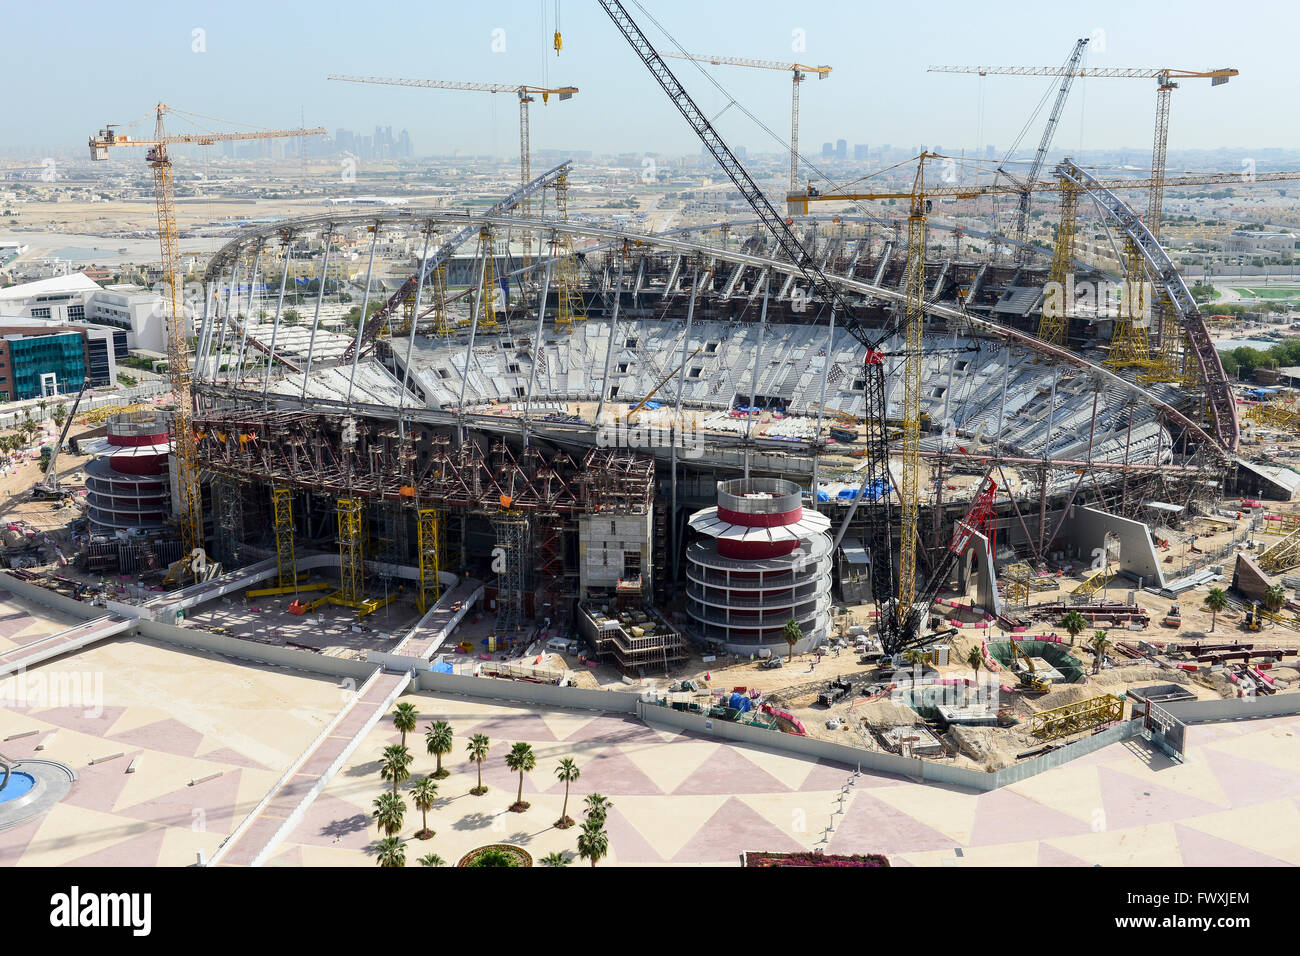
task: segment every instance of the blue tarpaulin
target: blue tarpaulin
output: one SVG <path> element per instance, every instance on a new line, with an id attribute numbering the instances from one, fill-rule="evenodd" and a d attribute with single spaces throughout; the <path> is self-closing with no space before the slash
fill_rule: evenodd
<path id="1" fill-rule="evenodd" d="M 733 692 L 730 696 L 728 706 L 732 709 L 742 712 L 749 712 L 752 708 L 752 702 L 747 696 L 738 692 Z"/>

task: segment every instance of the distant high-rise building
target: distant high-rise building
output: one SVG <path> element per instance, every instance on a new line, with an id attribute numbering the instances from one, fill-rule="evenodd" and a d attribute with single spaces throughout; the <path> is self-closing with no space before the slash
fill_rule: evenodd
<path id="1" fill-rule="evenodd" d="M 985 146 L 985 154 L 986 158 L 991 159 L 996 158 L 996 148 L 992 143 Z"/>
<path id="2" fill-rule="evenodd" d="M 855 161 L 867 161 L 869 149 L 867 144 L 855 144 L 854 149 L 854 157 Z"/>
<path id="3" fill-rule="evenodd" d="M 839 139 L 836 143 L 836 159 L 843 160 L 847 159 L 847 141 L 843 139 Z"/>
<path id="4" fill-rule="evenodd" d="M 395 137 L 391 126 L 383 127 L 375 126 L 373 136 L 362 136 L 347 129 L 338 129 L 335 134 L 333 146 L 335 152 L 350 154 L 364 160 L 385 159 L 408 159 L 414 156 L 413 146 L 409 132 L 403 128 Z"/>
<path id="5" fill-rule="evenodd" d="M 822 157 L 825 159 L 829 159 L 833 157 L 834 153 L 834 145 L 830 142 L 824 142 L 822 149 Z"/>

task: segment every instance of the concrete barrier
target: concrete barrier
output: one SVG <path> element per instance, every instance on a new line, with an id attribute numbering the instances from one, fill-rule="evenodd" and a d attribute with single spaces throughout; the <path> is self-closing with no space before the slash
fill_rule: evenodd
<path id="1" fill-rule="evenodd" d="M 1268 718 L 1300 714 L 1300 692 L 1287 692 L 1274 695 L 1222 700 L 1172 702 L 1160 705 L 1169 713 L 1186 724 L 1192 724 Z"/>
<path id="2" fill-rule="evenodd" d="M 139 636 L 157 640 L 170 644 L 194 648 L 236 658 L 298 670 L 318 675 L 363 680 L 375 671 L 375 664 L 360 660 L 327 656 L 309 651 L 260 643 L 227 635 L 215 634 L 195 628 L 186 628 L 155 621 L 143 620 L 137 623 L 136 632 Z"/>
<path id="3" fill-rule="evenodd" d="M 417 672 L 416 686 L 421 690 L 437 693 L 506 701 L 540 706 L 603 711 L 624 714 L 636 714 L 640 696 L 634 693 L 556 686 L 490 678 L 480 678 L 451 674 L 438 673 L 425 669 Z"/>
<path id="4" fill-rule="evenodd" d="M 7 573 L 0 573 L 0 588 L 7 590 L 19 597 L 63 613 L 82 619 L 89 619 L 99 615 L 100 610 L 86 603 L 40 586 L 32 582 L 23 580 Z"/>

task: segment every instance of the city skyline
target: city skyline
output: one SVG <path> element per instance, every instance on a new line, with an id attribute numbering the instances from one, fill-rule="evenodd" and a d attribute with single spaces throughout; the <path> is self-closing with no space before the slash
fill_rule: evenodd
<path id="1" fill-rule="evenodd" d="M 566 15 L 564 53 L 553 53 L 543 5 L 510 4 L 501 9 L 464 8 L 425 14 L 374 9 L 347 30 L 301 36 L 307 6 L 261 7 L 238 3 L 162 14 L 127 27 L 117 16 L 89 3 L 73 3 L 78 30 L 68 32 L 64 12 L 32 7 L 10 13 L 15 32 L 32 40 L 12 52 L 11 70 L 23 75 L 45 72 L 40 52 L 57 41 L 67 60 L 101 55 L 105 44 L 116 51 L 112 67 L 91 88 L 70 77 L 47 76 L 43 97 L 14 100 L 0 121 L 0 144 L 50 150 L 77 148 L 89 132 L 109 122 L 128 123 L 160 98 L 181 109 L 261 126 L 321 125 L 329 129 L 408 128 L 420 155 L 509 155 L 519 137 L 514 96 L 327 82 L 332 71 L 449 80 L 576 85 L 581 91 L 565 103 L 534 104 L 531 133 L 535 149 L 580 146 L 602 154 L 632 151 L 695 152 L 690 133 L 596 8 L 575 8 Z M 1242 72 L 1221 90 L 1191 79 L 1174 96 L 1169 149 L 1197 149 L 1231 143 L 1244 147 L 1300 148 L 1300 133 L 1274 120 L 1270 107 L 1291 89 L 1284 42 L 1298 16 L 1287 5 L 1265 3 L 1252 9 L 1280 29 L 1262 32 L 1231 23 L 1211 34 L 1199 28 L 1210 4 L 1193 4 L 1168 24 L 1159 12 L 1110 2 L 1094 5 L 1085 17 L 1052 15 L 1017 24 L 993 17 L 945 35 L 930 34 L 920 56 L 906 44 L 880 46 L 863 59 L 856 38 L 833 29 L 852 6 L 833 2 L 814 15 L 760 2 L 751 16 L 711 22 L 692 16 L 690 6 L 667 1 L 647 9 L 690 52 L 761 57 L 833 66 L 829 78 L 805 82 L 801 108 L 803 155 L 814 157 L 821 142 L 964 142 L 981 153 L 985 143 L 1035 142 L 1044 116 L 1033 112 L 1056 82 L 1050 77 L 976 77 L 926 73 L 927 64 L 1059 65 L 1077 36 L 1088 36 L 1087 67 L 1171 65 L 1192 70 L 1231 65 Z M 705 66 L 674 60 L 673 68 L 732 143 L 754 153 L 779 152 L 789 135 L 789 82 L 779 72 Z M 1084 79 L 1077 82 L 1056 137 L 1057 150 L 1149 148 L 1154 98 L 1152 81 Z M 886 8 L 871 11 L 885 34 L 905 30 L 905 10 Z M 358 49 L 356 39 L 384 38 L 383 57 Z M 637 123 L 610 122 L 632 101 L 641 107 Z M 430 34 L 451 38 L 432 63 L 427 54 Z M 647 33 L 659 49 L 673 50 L 672 43 L 649 24 Z M 746 109 L 775 135 L 775 139 L 744 114 Z M 958 11 L 955 4 L 939 3 L 934 11 Z M 338 21 L 353 16 L 340 6 Z"/>

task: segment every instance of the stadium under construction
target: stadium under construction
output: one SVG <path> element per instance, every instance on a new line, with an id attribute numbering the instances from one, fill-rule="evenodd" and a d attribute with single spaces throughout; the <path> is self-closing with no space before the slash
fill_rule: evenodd
<path id="1" fill-rule="evenodd" d="M 535 179 L 482 215 L 400 209 L 276 222 L 243 234 L 211 257 L 196 321 L 194 454 L 202 479 L 203 534 L 209 553 L 229 568 L 274 553 L 283 587 L 296 582 L 295 556 L 322 551 L 341 555 L 337 600 L 366 613 L 398 584 L 414 588 L 422 608 L 450 575 L 481 579 L 503 635 L 542 619 L 576 629 L 581 605 L 656 605 L 700 644 L 744 652 L 785 645 L 781 624 L 796 619 L 808 648 L 828 637 L 832 604 L 879 603 L 871 570 L 883 553 L 892 555 L 891 581 L 907 575 L 953 589 L 1004 619 L 1015 619 L 1018 591 L 998 571 L 1102 562 L 1140 585 L 1164 586 L 1150 528 L 1209 511 L 1235 480 L 1267 495 L 1268 474 L 1237 469 L 1235 404 L 1207 334 L 1176 270 L 1160 271 L 1160 247 L 1115 193 L 1067 162 L 1056 170 L 1066 201 L 1094 193 L 1146 272 L 1157 319 L 1149 332 L 1118 306 L 1054 310 L 1053 282 L 1107 281 L 1104 273 L 1076 268 L 1070 228 L 1060 228 L 1052 262 L 970 248 L 927 257 L 906 225 L 848 216 L 794 216 L 787 221 L 808 259 L 793 262 L 756 221 L 720 223 L 654 235 L 573 221 L 564 215 L 567 163 Z M 360 252 L 398 234 L 425 248 L 409 279 L 365 276 L 364 322 L 339 328 L 284 319 L 283 290 L 295 262 L 314 260 L 323 299 L 332 251 L 344 242 Z M 722 506 L 720 481 L 782 479 L 802 490 L 796 517 L 717 537 L 780 543 L 766 559 L 793 553 L 826 570 L 830 588 L 773 565 L 765 576 L 719 546 L 711 564 L 687 557 L 701 542 L 699 511 Z M 947 560 L 950 540 L 981 494 L 990 506 L 956 560 Z M 557 215 L 522 216 L 520 199 L 553 194 Z M 886 415 L 873 412 L 869 368 L 882 363 Z M 847 306 L 880 343 L 869 347 L 836 313 Z M 869 468 L 873 436 L 891 447 L 886 471 Z M 905 324 L 910 284 L 921 284 L 921 318 Z M 908 478 L 908 418 L 917 424 L 914 477 Z M 894 528 L 887 553 L 881 551 L 880 526 Z M 808 261 L 827 284 L 807 282 Z M 804 531 L 778 533 L 787 520 Z"/>

